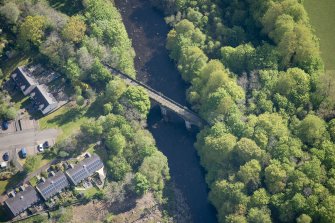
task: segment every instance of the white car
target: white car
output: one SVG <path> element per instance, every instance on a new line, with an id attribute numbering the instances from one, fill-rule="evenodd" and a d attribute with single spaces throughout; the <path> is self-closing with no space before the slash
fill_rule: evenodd
<path id="1" fill-rule="evenodd" d="M 37 147 L 37 148 L 39 152 L 43 152 L 44 150 L 43 144 L 39 144 Z"/>

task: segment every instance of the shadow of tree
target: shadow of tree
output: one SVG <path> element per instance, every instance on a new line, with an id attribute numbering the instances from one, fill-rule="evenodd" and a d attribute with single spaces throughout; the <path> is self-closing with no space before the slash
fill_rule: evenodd
<path id="1" fill-rule="evenodd" d="M 78 119 L 78 118 L 82 117 L 83 113 L 84 112 L 82 108 L 75 107 L 62 114 L 58 115 L 51 119 L 47 121 L 48 123 L 53 124 L 60 125 L 64 125 L 70 122 L 72 122 Z"/>

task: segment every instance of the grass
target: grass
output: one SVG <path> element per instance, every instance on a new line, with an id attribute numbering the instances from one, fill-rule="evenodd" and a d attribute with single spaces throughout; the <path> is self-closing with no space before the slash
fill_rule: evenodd
<path id="1" fill-rule="evenodd" d="M 304 0 L 304 5 L 309 15 L 311 23 L 316 32 L 315 32 L 320 40 L 320 45 L 321 49 L 322 57 L 325 63 L 326 70 L 335 70 L 335 44 L 334 40 L 335 32 L 335 0 Z"/>
<path id="2" fill-rule="evenodd" d="M 4 193 L 6 190 L 7 186 L 9 183 L 9 181 L 7 180 L 3 181 L 0 181 L 0 194 Z"/>
<path id="3" fill-rule="evenodd" d="M 88 117 L 82 115 L 81 111 L 72 107 L 68 105 L 66 105 L 53 113 L 40 119 L 39 124 L 41 129 L 53 128 L 57 128 L 62 130 L 62 133 L 58 136 L 57 141 L 59 141 L 63 140 L 71 135 L 72 135 L 79 131 L 80 127 L 88 118 Z"/>
<path id="4" fill-rule="evenodd" d="M 24 165 L 26 163 L 27 159 L 31 159 L 33 156 L 34 160 L 34 164 L 32 169 L 31 172 L 33 172 L 37 170 L 43 166 L 49 163 L 51 160 L 46 158 L 41 154 L 37 154 L 39 155 L 31 156 L 29 158 L 29 156 L 25 159 L 20 159 L 19 161 L 21 165 Z"/>
<path id="5" fill-rule="evenodd" d="M 4 74 L 5 77 L 7 77 L 19 66 L 25 65 L 28 64 L 30 56 L 26 54 L 18 54 L 9 60 L 3 61 L 3 64 L 1 64 L 2 70 Z"/>
<path id="6" fill-rule="evenodd" d="M 93 187 L 90 188 L 83 191 L 79 191 L 83 193 L 86 198 L 91 199 L 99 192 L 99 188 L 98 190 L 97 188 L 93 186 Z"/>

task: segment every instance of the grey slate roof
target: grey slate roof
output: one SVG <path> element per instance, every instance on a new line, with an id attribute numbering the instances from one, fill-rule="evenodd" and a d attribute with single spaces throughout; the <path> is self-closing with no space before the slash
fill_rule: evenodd
<path id="1" fill-rule="evenodd" d="M 50 177 L 44 182 L 39 183 L 36 187 L 37 191 L 39 191 L 44 200 L 47 200 L 63 190 L 65 188 L 69 186 L 69 182 L 66 176 L 63 172 L 57 172 L 54 176 Z"/>
<path id="2" fill-rule="evenodd" d="M 35 102 L 35 103 L 40 109 L 44 109 L 45 108 L 49 105 L 55 103 L 57 103 L 56 99 L 44 89 L 46 88 L 41 86 L 41 85 L 37 85 L 33 90 L 30 95 L 32 95 L 31 96 Z"/>
<path id="3" fill-rule="evenodd" d="M 21 191 L 15 195 L 15 197 L 8 198 L 5 202 L 5 207 L 10 211 L 13 216 L 16 216 L 24 211 L 39 201 L 39 197 L 36 191 L 32 186 L 27 186 L 24 191 Z"/>
<path id="4" fill-rule="evenodd" d="M 32 78 L 25 72 L 24 67 L 18 67 L 14 72 L 12 75 L 12 77 L 19 86 L 23 91 L 29 87 L 33 85 L 37 85 L 36 81 Z"/>
<path id="5" fill-rule="evenodd" d="M 72 168 L 68 169 L 66 172 L 67 175 L 73 184 L 76 185 L 82 181 L 86 178 L 90 176 L 95 172 L 103 167 L 105 167 L 104 166 L 100 158 L 100 157 L 95 154 L 90 157 L 85 159 Z"/>

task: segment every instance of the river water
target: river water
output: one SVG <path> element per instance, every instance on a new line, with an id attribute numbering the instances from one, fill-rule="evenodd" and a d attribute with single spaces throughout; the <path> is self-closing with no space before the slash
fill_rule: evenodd
<path id="1" fill-rule="evenodd" d="M 165 23 L 163 14 L 154 9 L 150 4 L 148 0 L 115 0 L 116 5 L 120 11 L 129 35 L 132 40 L 136 55 L 135 62 L 135 66 L 138 73 L 137 78 L 167 96 L 183 105 L 187 105 L 186 100 L 185 92 L 188 86 L 182 79 L 176 68 L 175 64 L 169 59 L 168 52 L 165 47 L 167 33 L 170 29 Z M 157 143 L 157 147 L 167 156 L 169 164 L 171 177 L 175 183 L 177 188 L 181 191 L 190 209 L 192 222 L 199 223 L 208 223 L 217 222 L 215 209 L 208 201 L 208 188 L 205 181 L 205 174 L 203 169 L 200 165 L 199 158 L 193 145 L 196 139 L 196 135 L 187 131 L 182 122 L 178 123 L 164 122 L 160 114 L 159 108 L 155 107 L 150 112 L 148 119 L 148 126 L 149 130 L 153 135 Z"/>

